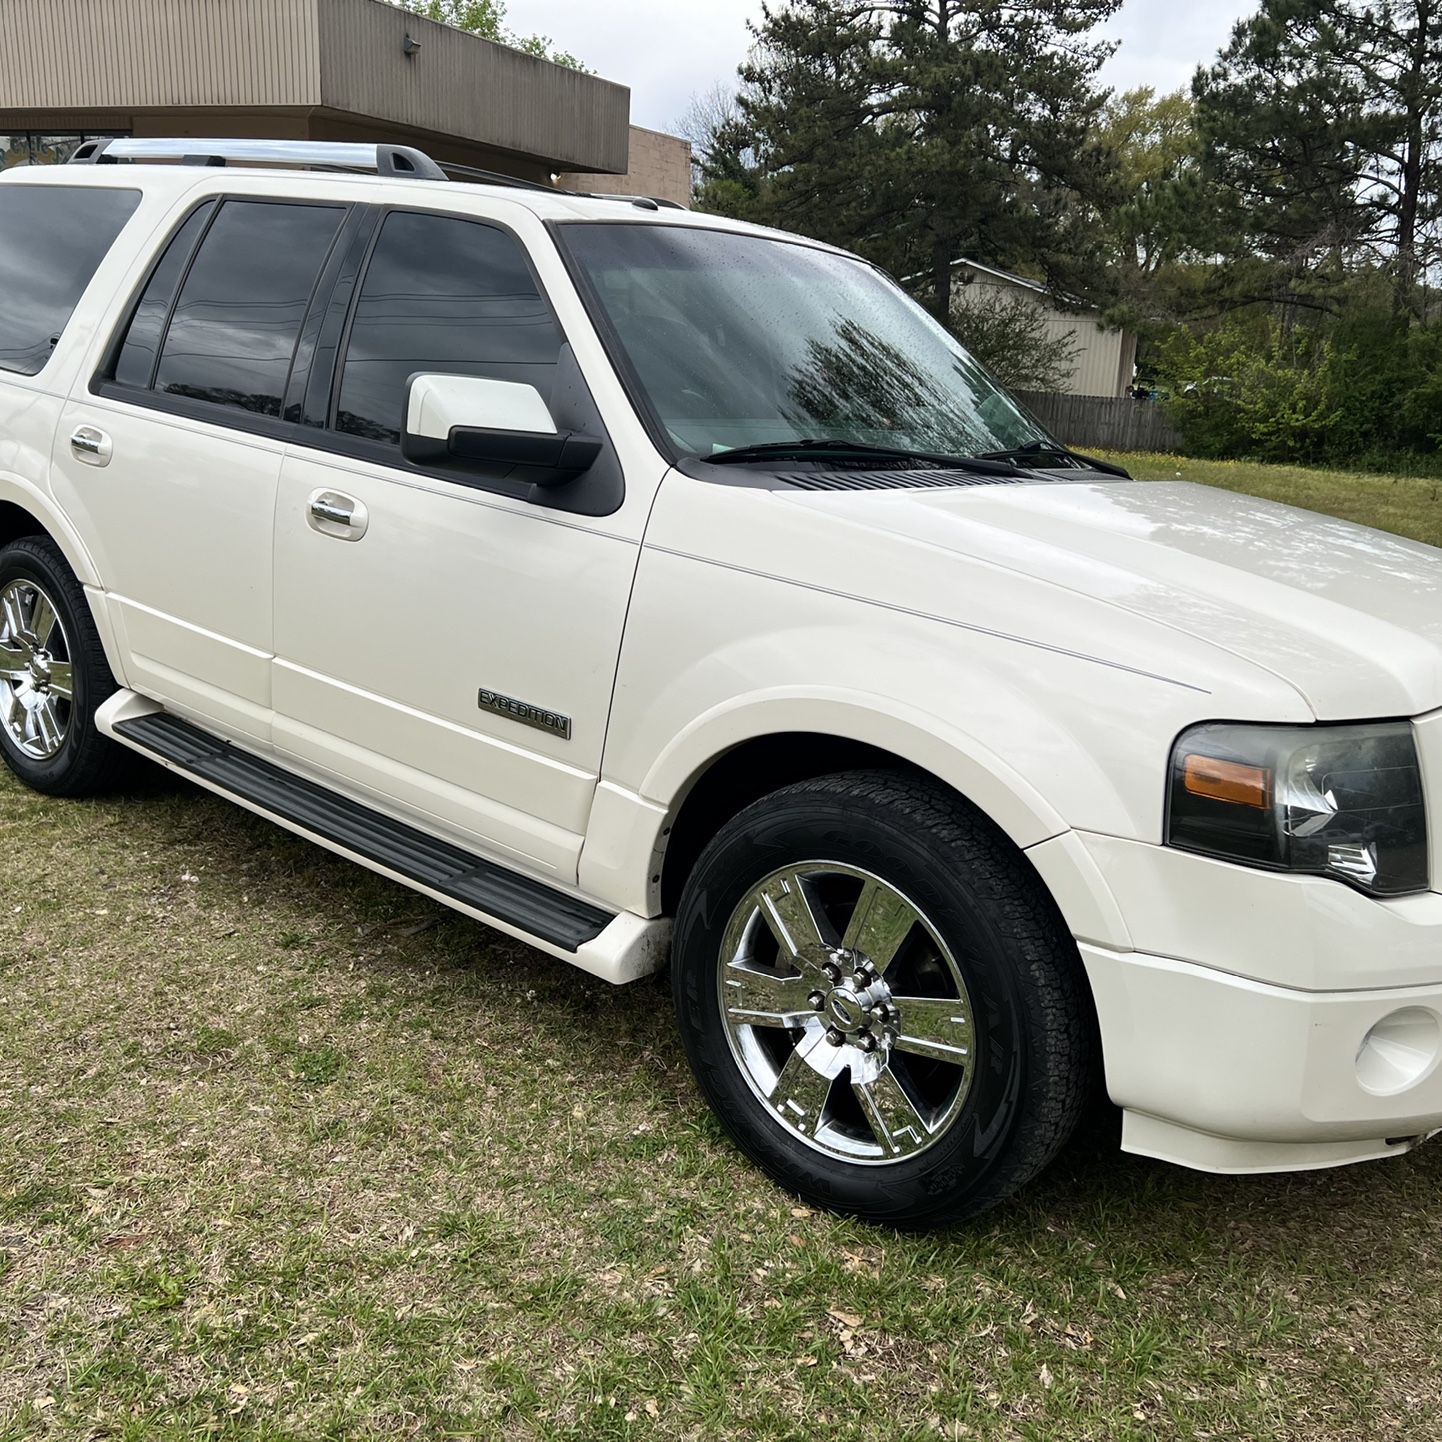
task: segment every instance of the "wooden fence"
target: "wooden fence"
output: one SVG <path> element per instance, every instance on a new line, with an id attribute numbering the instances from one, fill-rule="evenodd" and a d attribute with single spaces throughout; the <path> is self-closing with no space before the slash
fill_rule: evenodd
<path id="1" fill-rule="evenodd" d="M 1183 440 L 1155 401 L 1018 391 L 1017 398 L 1051 434 L 1068 445 L 1084 449 L 1088 447 L 1122 451 L 1180 452 Z"/>

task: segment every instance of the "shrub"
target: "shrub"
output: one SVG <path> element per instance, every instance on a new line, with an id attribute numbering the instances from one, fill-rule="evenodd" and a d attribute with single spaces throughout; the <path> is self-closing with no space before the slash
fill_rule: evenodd
<path id="1" fill-rule="evenodd" d="M 1285 330 L 1274 321 L 1235 322 L 1203 334 L 1178 330 L 1163 345 L 1160 371 L 1171 394 L 1167 409 L 1191 450 L 1198 455 L 1289 462 L 1397 461 L 1432 455 L 1442 446 L 1442 329 L 1413 325 L 1384 306 L 1354 306 L 1339 319 Z"/>

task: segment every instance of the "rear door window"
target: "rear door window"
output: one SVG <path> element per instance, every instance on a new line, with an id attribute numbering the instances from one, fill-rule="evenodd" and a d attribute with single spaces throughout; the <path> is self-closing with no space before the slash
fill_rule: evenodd
<path id="1" fill-rule="evenodd" d="M 45 365 L 83 293 L 120 232 L 139 204 L 140 192 L 131 190 L 43 185 L 8 184 L 0 188 L 0 369 L 27 375 L 37 374 Z"/>
<path id="2" fill-rule="evenodd" d="M 208 228 L 176 298 L 153 383 L 158 392 L 278 418 L 295 347 L 319 275 L 346 213 L 344 207 L 226 199 Z"/>

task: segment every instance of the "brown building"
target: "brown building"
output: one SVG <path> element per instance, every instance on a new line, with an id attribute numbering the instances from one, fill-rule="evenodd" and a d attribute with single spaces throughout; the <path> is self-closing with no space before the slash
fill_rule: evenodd
<path id="1" fill-rule="evenodd" d="M 689 195 L 689 150 L 683 141 L 630 127 L 628 88 L 419 17 L 381 0 L 4 0 L 0 5 L 0 165 L 63 159 L 85 135 L 222 136 L 400 142 L 418 146 L 437 158 L 536 180 L 562 175 L 570 189 L 644 190 L 683 203 Z"/>
<path id="2" fill-rule="evenodd" d="M 632 125 L 629 129 L 629 155 L 627 169 L 619 175 L 599 177 L 593 174 L 562 174 L 557 177 L 559 184 L 572 190 L 587 191 L 601 190 L 624 194 L 647 195 L 689 206 L 692 168 L 691 148 L 689 142 L 679 137 Z"/>

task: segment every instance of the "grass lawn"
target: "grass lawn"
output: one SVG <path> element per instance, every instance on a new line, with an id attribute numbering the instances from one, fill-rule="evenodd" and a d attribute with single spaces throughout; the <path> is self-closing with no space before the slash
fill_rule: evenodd
<path id="1" fill-rule="evenodd" d="M 1413 1438 L 1441 1436 L 1442 1144 L 1390 1162 L 1291 1177 L 1215 1179 L 1120 1155 L 1111 1118 L 1100 1115 L 1023 1201 L 963 1232 L 919 1239 L 872 1230 L 795 1207 L 731 1151 L 692 1090 L 659 983 L 615 990 L 453 915 L 156 771 L 125 796 L 61 805 L 0 783 L 0 1438 L 877 1438 Z M 1442 510 L 1433 484 L 1140 458 L 1139 475 L 1174 473 L 1316 505 L 1428 539 L 1442 540 Z"/>

